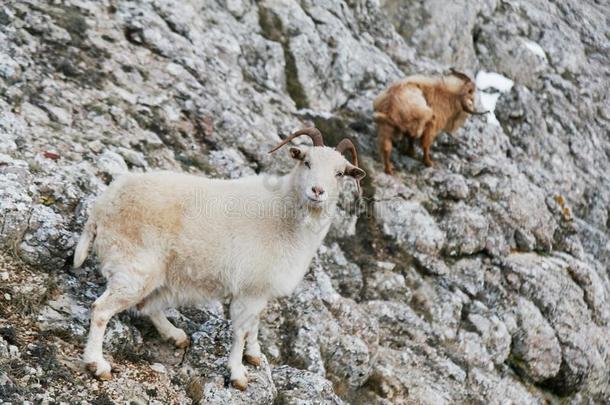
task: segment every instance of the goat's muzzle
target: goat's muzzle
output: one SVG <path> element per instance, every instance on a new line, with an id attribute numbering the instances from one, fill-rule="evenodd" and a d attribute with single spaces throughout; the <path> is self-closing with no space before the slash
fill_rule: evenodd
<path id="1" fill-rule="evenodd" d="M 464 108 L 464 111 L 472 115 L 484 115 L 490 112 L 489 110 L 485 111 L 480 111 L 482 112 L 472 110 L 468 108 Z"/>

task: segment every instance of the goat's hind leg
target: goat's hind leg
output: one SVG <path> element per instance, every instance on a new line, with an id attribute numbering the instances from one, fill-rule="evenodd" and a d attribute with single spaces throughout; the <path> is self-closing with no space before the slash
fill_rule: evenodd
<path id="1" fill-rule="evenodd" d="M 163 339 L 171 341 L 179 348 L 185 349 L 190 345 L 190 341 L 186 333 L 181 329 L 173 325 L 167 318 L 164 312 L 167 303 L 164 298 L 165 290 L 162 288 L 155 291 L 142 302 L 137 305 L 142 314 L 148 316 Z"/>
<path id="2" fill-rule="evenodd" d="M 385 173 L 392 175 L 393 173 L 393 169 L 391 161 L 392 143 L 392 138 L 393 138 L 395 129 L 390 125 L 386 123 L 379 123 L 378 126 L 378 142 L 379 152 L 383 162 L 384 166 Z"/>
<path id="3" fill-rule="evenodd" d="M 87 342 L 83 358 L 86 368 L 101 380 L 107 380 L 111 379 L 111 365 L 104 358 L 102 349 L 105 330 L 108 322 L 112 316 L 121 310 L 116 293 L 109 287 L 105 291 L 94 303 L 92 306 L 90 328 Z"/>
<path id="4" fill-rule="evenodd" d="M 431 123 L 428 123 L 425 128 L 423 135 L 421 139 L 421 144 L 423 152 L 423 161 L 426 167 L 433 167 L 433 162 L 431 158 L 430 150 L 431 146 L 434 141 L 436 135 L 433 131 L 433 127 Z"/>
<path id="5" fill-rule="evenodd" d="M 145 274 L 136 270 L 132 264 L 121 272 L 114 272 L 109 278 L 106 290 L 92 305 L 90 329 L 83 359 L 88 370 L 101 380 L 107 380 L 112 378 L 110 365 L 103 355 L 103 343 L 105 330 L 110 319 L 116 314 L 135 305 L 152 290 L 156 287 Z"/>
<path id="6" fill-rule="evenodd" d="M 245 389 L 247 385 L 247 380 L 246 367 L 242 364 L 242 360 L 244 353 L 244 345 L 247 339 L 248 347 L 246 354 L 252 357 L 252 362 L 260 364 L 260 349 L 257 339 L 259 315 L 266 305 L 266 299 L 256 297 L 238 297 L 233 299 L 230 308 L 230 312 L 233 329 L 233 342 L 228 361 L 228 365 L 231 375 L 231 379 L 233 386 L 241 390 Z M 258 361 L 254 360 L 255 357 Z"/>

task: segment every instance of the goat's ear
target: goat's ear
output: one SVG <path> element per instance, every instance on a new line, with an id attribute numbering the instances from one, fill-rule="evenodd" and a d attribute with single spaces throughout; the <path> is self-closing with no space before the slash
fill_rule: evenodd
<path id="1" fill-rule="evenodd" d="M 463 96 L 467 96 L 475 91 L 476 91 L 476 87 L 474 83 L 470 82 L 465 82 L 460 90 L 460 95 Z"/>
<path id="2" fill-rule="evenodd" d="M 296 147 L 290 147 L 289 150 L 290 154 L 293 159 L 299 160 L 303 160 L 305 156 L 305 154 L 300 148 Z"/>
<path id="3" fill-rule="evenodd" d="M 347 168 L 346 166 L 345 174 L 354 178 L 359 181 L 365 177 L 367 173 L 363 170 L 353 165 L 349 164 L 348 164 Z"/>

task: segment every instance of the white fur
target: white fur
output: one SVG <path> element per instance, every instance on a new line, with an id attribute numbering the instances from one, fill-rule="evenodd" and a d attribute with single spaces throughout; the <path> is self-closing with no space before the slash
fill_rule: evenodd
<path id="1" fill-rule="evenodd" d="M 89 245 L 95 236 L 94 246 L 101 263 L 101 271 L 108 280 L 107 290 L 93 305 L 90 332 L 84 358 L 98 376 L 111 370 L 102 353 L 102 342 L 107 321 L 116 313 L 135 305 L 152 320 L 162 336 L 183 347 L 188 341 L 186 334 L 168 321 L 163 312 L 164 308 L 232 295 L 231 314 L 234 330 L 233 345 L 228 363 L 234 383 L 244 388 L 247 380 L 242 360 L 244 343 L 247 355 L 260 358 L 260 348 L 257 340 L 258 316 L 270 298 L 291 293 L 305 274 L 312 258 L 328 231 L 339 191 L 339 173 L 347 172 L 360 177 L 365 175 L 335 150 L 327 147 L 290 148 L 298 163 L 289 174 L 281 177 L 262 175 L 233 180 L 215 180 L 190 175 L 166 172 L 124 175 L 114 182 L 97 200 L 77 247 L 74 265 L 79 266 L 85 259 Z M 318 197 L 311 191 L 313 186 L 322 188 L 325 192 Z"/>

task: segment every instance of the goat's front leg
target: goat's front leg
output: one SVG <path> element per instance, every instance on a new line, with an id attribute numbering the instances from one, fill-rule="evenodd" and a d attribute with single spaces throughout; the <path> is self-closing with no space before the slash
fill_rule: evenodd
<path id="1" fill-rule="evenodd" d="M 237 297 L 233 299 L 230 308 L 230 314 L 233 327 L 233 341 L 231 350 L 228 361 L 228 365 L 231 375 L 231 381 L 234 387 L 244 391 L 247 386 L 247 378 L 246 369 L 242 362 L 244 345 L 248 336 L 248 346 L 247 355 L 252 356 L 257 358 L 260 365 L 260 348 L 257 341 L 258 325 L 258 320 L 260 312 L 264 309 L 266 302 L 266 298 L 250 297 Z"/>
<path id="2" fill-rule="evenodd" d="M 403 136 L 405 143 L 405 151 L 406 155 L 414 159 L 415 159 L 416 155 L 415 151 L 415 147 L 414 142 L 415 144 L 415 139 L 411 137 L 408 133 L 404 133 Z"/>
<path id="3" fill-rule="evenodd" d="M 424 164 L 428 167 L 433 167 L 433 162 L 431 158 L 430 152 L 430 148 L 437 134 L 435 132 L 433 127 L 431 123 L 428 123 L 425 128 L 423 135 L 421 139 L 421 144 L 423 152 L 423 160 Z"/>
<path id="4" fill-rule="evenodd" d="M 258 341 L 258 336 L 259 316 L 256 317 L 251 324 L 249 329 L 246 335 L 246 348 L 245 353 L 243 357 L 246 362 L 254 366 L 260 366 L 261 362 L 261 352 L 260 345 Z"/>

